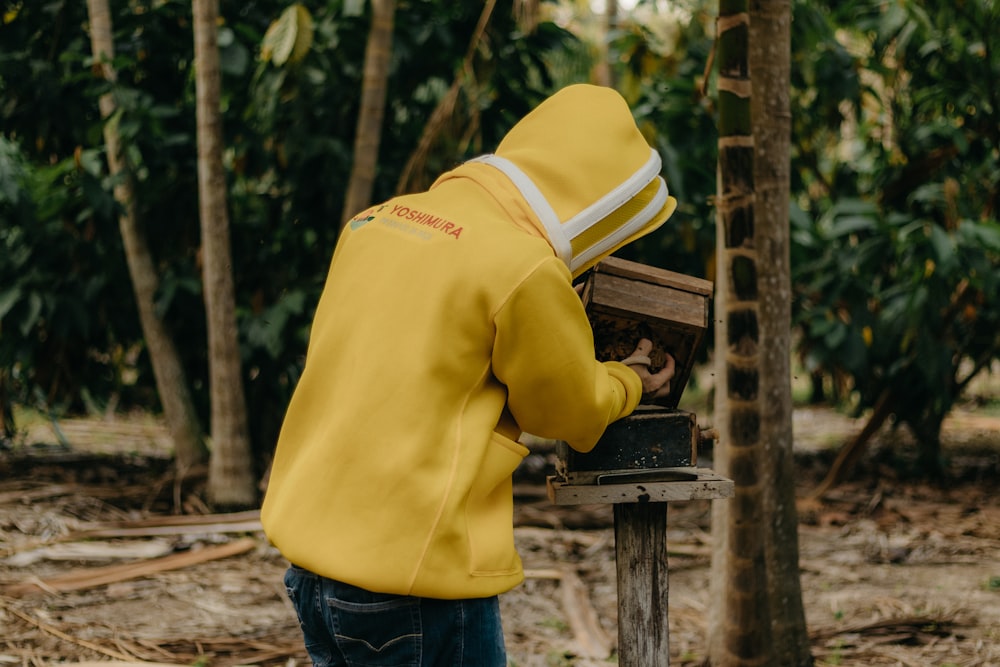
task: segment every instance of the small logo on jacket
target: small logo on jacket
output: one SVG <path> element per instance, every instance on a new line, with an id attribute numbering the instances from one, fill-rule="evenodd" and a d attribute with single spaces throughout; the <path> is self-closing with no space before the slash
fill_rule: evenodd
<path id="1" fill-rule="evenodd" d="M 368 209 L 350 220 L 349 223 L 351 231 L 357 230 L 369 222 L 375 219 L 377 213 L 383 209 L 386 205 L 382 205 L 377 208 L 373 207 Z"/>

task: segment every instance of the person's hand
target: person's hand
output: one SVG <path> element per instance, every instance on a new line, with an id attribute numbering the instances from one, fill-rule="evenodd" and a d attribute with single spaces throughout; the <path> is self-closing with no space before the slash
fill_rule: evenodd
<path id="1" fill-rule="evenodd" d="M 649 371 L 650 359 L 648 354 L 652 351 L 653 345 L 649 339 L 643 338 L 639 342 L 634 352 L 621 362 L 628 366 L 638 374 L 642 381 L 643 393 L 643 398 L 652 399 L 664 398 L 670 394 L 670 382 L 675 373 L 675 359 L 670 355 L 666 353 L 666 362 L 663 368 L 654 374 Z"/>

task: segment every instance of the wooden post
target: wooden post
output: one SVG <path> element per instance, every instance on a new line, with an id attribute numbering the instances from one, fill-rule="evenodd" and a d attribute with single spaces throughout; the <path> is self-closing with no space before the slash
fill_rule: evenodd
<path id="1" fill-rule="evenodd" d="M 732 497 L 734 486 L 732 480 L 720 477 L 710 470 L 691 467 L 684 469 L 690 479 L 674 481 L 645 481 L 610 484 L 571 484 L 555 477 L 548 477 L 548 493 L 551 500 L 558 505 L 613 503 L 618 599 L 618 667 L 663 667 L 669 665 L 667 522 L 667 507 L 669 502 Z"/>
<path id="2" fill-rule="evenodd" d="M 668 609 L 668 570 L 666 537 L 667 519 L 667 502 L 642 502 L 614 504 L 614 519 L 618 599 L 618 664 L 623 667 L 669 666 Z"/>

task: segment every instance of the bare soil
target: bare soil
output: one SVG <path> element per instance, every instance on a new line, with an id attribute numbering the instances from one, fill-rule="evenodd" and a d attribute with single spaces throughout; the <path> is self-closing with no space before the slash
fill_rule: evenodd
<path id="1" fill-rule="evenodd" d="M 309 665 L 280 579 L 287 564 L 259 533 L 253 514 L 209 515 L 196 486 L 174 485 L 161 428 L 149 419 L 61 421 L 58 432 L 40 427 L 14 449 L 0 450 L 0 665 L 106 662 L 187 665 Z M 881 665 L 953 667 L 1000 667 L 1000 420 L 960 411 L 945 424 L 949 480 L 935 485 L 906 477 L 906 435 L 885 431 L 849 480 L 820 501 L 799 503 L 802 590 L 816 665 Z M 528 575 L 524 584 L 501 597 L 510 663 L 522 667 L 583 667 L 616 663 L 617 604 L 612 511 L 609 506 L 556 507 L 546 497 L 543 477 L 551 472 L 551 453 L 530 456 L 517 478 L 516 537 Z M 705 660 L 711 539 L 710 500 L 670 504 L 667 528 L 670 564 L 669 621 L 672 665 L 700 665 Z M 837 448 L 862 426 L 826 409 L 803 409 L 794 415 L 799 489 L 803 499 L 823 475 Z M 239 551 L 226 557 L 215 549 Z"/>

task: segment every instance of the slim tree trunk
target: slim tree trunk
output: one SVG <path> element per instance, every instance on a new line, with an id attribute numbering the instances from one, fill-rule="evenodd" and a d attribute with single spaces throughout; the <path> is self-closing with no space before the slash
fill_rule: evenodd
<path id="1" fill-rule="evenodd" d="M 614 69 L 611 61 L 610 42 L 613 32 L 617 29 L 619 9 L 618 0 L 606 0 L 602 26 L 603 39 L 600 46 L 600 58 L 595 67 L 594 78 L 596 84 L 609 87 L 614 87 L 615 83 Z"/>
<path id="2" fill-rule="evenodd" d="M 212 448 L 209 471 L 208 496 L 215 505 L 226 507 L 249 507 L 257 502 L 248 432 L 235 311 L 235 303 L 226 196 L 226 183 L 222 160 L 222 134 L 220 104 L 221 77 L 217 36 L 219 0 L 193 0 L 196 82 L 199 207 L 203 256 L 204 296 L 207 316 L 211 411 Z"/>
<path id="3" fill-rule="evenodd" d="M 105 93 L 99 100 L 100 113 L 105 120 L 104 135 L 110 174 L 119 178 L 113 194 L 123 210 L 119 217 L 119 225 L 142 328 L 167 426 L 174 446 L 175 464 L 181 475 L 192 466 L 204 460 L 206 452 L 196 412 L 179 354 L 169 331 L 157 313 L 154 304 L 158 283 L 152 256 L 139 221 L 130 171 L 126 163 L 117 129 L 112 117 L 117 109 L 112 93 Z M 93 56 L 99 65 L 103 77 L 110 82 L 116 81 L 116 73 L 111 64 L 114 57 L 111 17 L 108 0 L 87 0 Z"/>
<path id="4" fill-rule="evenodd" d="M 351 216 L 370 205 L 376 169 L 385 104 L 394 24 L 395 0 L 372 0 L 372 21 L 366 48 L 360 106 L 353 155 L 353 165 L 347 190 L 341 222 L 341 228 Z"/>
<path id="5" fill-rule="evenodd" d="M 760 363 L 761 332 L 759 323 L 758 246 L 754 214 L 754 144 L 751 121 L 751 83 L 748 57 L 749 15 L 747 0 L 720 0 L 717 51 L 719 74 L 719 162 L 718 166 L 716 310 L 719 314 L 715 337 L 716 378 L 715 417 L 719 438 L 715 455 L 715 469 L 734 480 L 735 497 L 713 505 L 713 571 L 709 647 L 710 664 L 723 667 L 776 665 L 770 658 L 771 630 L 768 605 L 764 531 L 765 524 Z"/>
<path id="6" fill-rule="evenodd" d="M 756 247 L 763 261 L 758 262 L 760 347 L 761 442 L 762 448 L 761 484 L 763 491 L 765 553 L 771 632 L 771 664 L 789 667 L 804 667 L 812 664 L 799 575 L 798 522 L 795 500 L 790 371 L 791 343 L 791 305 L 789 204 L 790 200 L 790 51 L 791 0 L 750 0 L 749 62 L 752 75 L 752 115 L 755 156 L 754 162 Z"/>

